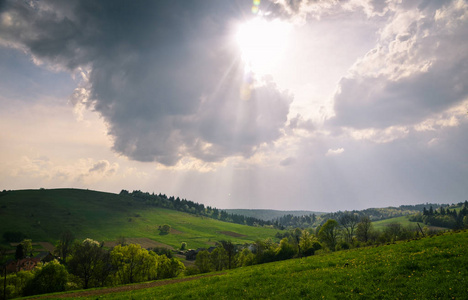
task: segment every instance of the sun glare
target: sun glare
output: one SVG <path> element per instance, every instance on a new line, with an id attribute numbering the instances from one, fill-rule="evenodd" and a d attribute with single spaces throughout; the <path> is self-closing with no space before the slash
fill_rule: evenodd
<path id="1" fill-rule="evenodd" d="M 237 34 L 237 41 L 242 54 L 243 61 L 256 73 L 267 73 L 277 64 L 284 54 L 288 41 L 288 34 L 290 30 L 290 24 L 278 20 L 270 21 L 260 18 L 256 18 L 241 25 L 240 24 Z"/>

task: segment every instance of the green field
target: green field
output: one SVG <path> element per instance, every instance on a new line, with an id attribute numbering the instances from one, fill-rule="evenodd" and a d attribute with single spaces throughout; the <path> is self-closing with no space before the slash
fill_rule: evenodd
<path id="1" fill-rule="evenodd" d="M 377 247 L 356 249 L 261 265 L 236 269 L 221 275 L 145 289 L 133 290 L 125 292 L 88 296 L 88 299 L 169 299 L 466 299 L 468 292 L 468 231 L 453 233 L 406 242 Z M 73 294 L 74 298 L 78 298 L 79 294 Z"/>
<path id="2" fill-rule="evenodd" d="M 409 220 L 410 216 L 401 216 L 399 217 L 398 217 L 377 221 L 372 222 L 374 229 L 379 230 L 381 231 L 385 229 L 386 226 L 392 223 L 398 223 L 405 227 L 412 227 L 416 230 L 417 226 L 417 222 L 412 222 Z M 448 228 L 432 226 L 427 226 L 430 228 L 436 230 L 449 230 Z M 424 223 L 420 223 L 421 228 L 427 227 Z"/>
<path id="3" fill-rule="evenodd" d="M 401 216 L 399 217 L 398 217 L 377 221 L 372 222 L 374 229 L 381 230 L 383 230 L 388 224 L 395 223 L 399 223 L 403 226 L 416 226 L 418 225 L 414 222 L 410 222 L 409 220 L 409 216 Z M 424 224 L 421 224 L 419 225 L 424 226 Z"/>
<path id="4" fill-rule="evenodd" d="M 221 240 L 230 240 L 234 243 L 240 244 L 254 241 L 258 239 L 273 238 L 277 230 L 269 228 L 254 227 L 229 223 L 177 211 L 153 207 L 140 202 L 129 196 L 85 190 L 71 189 L 58 189 L 54 190 L 34 190 L 12 191 L 0 195 L 0 235 L 7 231 L 21 231 L 34 241 L 43 241 L 56 242 L 64 230 L 69 230 L 79 239 L 90 238 L 100 241 L 110 241 L 115 240 L 120 236 L 131 238 L 145 237 L 178 248 L 182 242 L 186 242 L 189 248 L 208 247 Z M 158 226 L 168 223 L 172 228 L 172 233 L 165 235 L 159 235 Z"/>

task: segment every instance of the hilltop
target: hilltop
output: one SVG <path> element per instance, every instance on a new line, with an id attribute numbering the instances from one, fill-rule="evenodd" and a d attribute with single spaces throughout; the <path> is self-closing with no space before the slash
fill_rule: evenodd
<path id="1" fill-rule="evenodd" d="M 208 247 L 214 245 L 218 240 L 228 239 L 240 244 L 250 242 L 260 238 L 273 238 L 277 231 L 271 228 L 247 226 L 225 222 L 199 215 L 164 208 L 156 207 L 129 195 L 109 193 L 77 189 L 54 189 L 48 190 L 30 190 L 8 191 L 0 193 L 0 217 L 2 221 L 0 232 L 1 237 L 5 232 L 18 231 L 34 241 L 46 241 L 54 243 L 58 240 L 62 232 L 69 229 L 78 239 L 91 238 L 101 241 L 113 241 L 122 236 L 129 238 L 148 238 L 174 248 L 178 248 L 182 242 L 186 242 L 189 248 Z M 158 228 L 165 224 L 170 225 L 171 229 L 170 234 L 162 235 Z"/>

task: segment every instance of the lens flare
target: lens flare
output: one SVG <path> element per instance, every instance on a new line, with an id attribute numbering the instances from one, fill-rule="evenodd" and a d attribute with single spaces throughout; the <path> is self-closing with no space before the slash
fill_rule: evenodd
<path id="1" fill-rule="evenodd" d="M 258 14 L 259 10 L 260 2 L 260 0 L 253 0 L 252 10 L 251 8 L 251 10 L 253 14 Z"/>

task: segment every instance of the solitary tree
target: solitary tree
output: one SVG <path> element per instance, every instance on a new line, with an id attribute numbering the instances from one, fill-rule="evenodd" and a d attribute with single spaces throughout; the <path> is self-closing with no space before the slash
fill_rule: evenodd
<path id="1" fill-rule="evenodd" d="M 317 243 L 317 242 L 316 238 L 309 232 L 310 231 L 304 230 L 301 237 L 299 242 L 300 248 L 299 248 L 301 252 L 300 255 L 309 256 L 314 254 L 315 250 L 315 246 L 314 242 Z"/>
<path id="2" fill-rule="evenodd" d="M 98 242 L 88 238 L 81 243 L 74 244 L 72 255 L 68 261 L 68 265 L 70 272 L 80 278 L 83 282 L 83 286 L 86 290 L 89 287 L 91 282 L 97 279 L 100 270 L 103 266 L 103 259 L 104 250 Z"/>
<path id="3" fill-rule="evenodd" d="M 56 252 L 60 257 L 62 262 L 66 262 L 66 260 L 68 256 L 72 250 L 74 238 L 74 235 L 68 230 L 62 233 L 59 241 L 56 248 Z"/>
<path id="4" fill-rule="evenodd" d="M 217 271 L 223 270 L 228 264 L 228 256 L 226 250 L 222 247 L 219 246 L 211 252 L 211 261 L 214 268 Z"/>
<path id="5" fill-rule="evenodd" d="M 196 256 L 196 259 L 195 264 L 198 268 L 200 272 L 201 273 L 205 273 L 210 271 L 211 269 L 211 260 L 210 253 L 206 250 L 202 250 L 201 252 L 200 250 Z"/>
<path id="6" fill-rule="evenodd" d="M 231 241 L 227 241 L 223 240 L 224 241 L 219 241 L 226 252 L 228 257 L 228 268 L 231 269 L 232 263 L 236 250 L 235 246 Z"/>
<path id="7" fill-rule="evenodd" d="M 318 234 L 319 240 L 326 244 L 330 250 L 334 251 L 338 240 L 339 232 L 339 225 L 337 221 L 333 219 L 330 219 L 326 221 L 326 222 L 321 228 Z"/>
<path id="8" fill-rule="evenodd" d="M 170 233 L 171 227 L 171 226 L 167 224 L 163 224 L 165 225 L 160 226 L 159 231 L 160 229 L 160 235 L 165 235 Z"/>
<path id="9" fill-rule="evenodd" d="M 360 221 L 357 225 L 356 231 L 356 235 L 358 240 L 363 242 L 367 242 L 370 238 L 372 229 L 372 225 L 371 221 L 368 216 L 363 216 L 360 220 Z"/>
<path id="10" fill-rule="evenodd" d="M 355 229 L 359 221 L 359 220 L 358 216 L 352 213 L 344 213 L 341 217 L 337 218 L 339 223 L 345 231 L 346 233 L 345 237 L 347 242 L 351 242 L 354 234 Z"/>
<path id="11" fill-rule="evenodd" d="M 24 239 L 21 243 L 23 246 L 24 256 L 32 256 L 32 248 L 33 250 L 32 244 L 32 240 L 30 239 Z"/>

